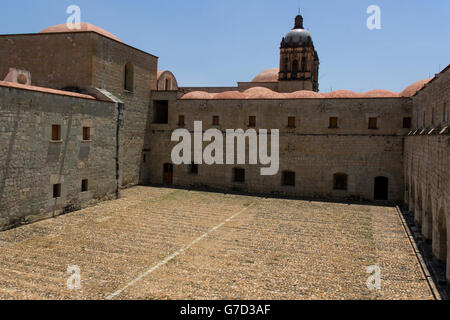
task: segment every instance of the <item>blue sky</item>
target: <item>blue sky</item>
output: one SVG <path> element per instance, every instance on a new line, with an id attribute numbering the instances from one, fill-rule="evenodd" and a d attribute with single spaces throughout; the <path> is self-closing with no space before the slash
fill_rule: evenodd
<path id="1" fill-rule="evenodd" d="M 158 56 L 160 70 L 172 70 L 182 86 L 232 86 L 238 81 L 249 81 L 262 70 L 279 66 L 279 46 L 282 38 L 293 26 L 295 16 L 300 8 L 305 20 L 305 27 L 310 30 L 320 59 L 320 88 L 322 92 L 340 89 L 363 91 L 381 88 L 399 92 L 415 81 L 433 76 L 450 63 L 450 0 L 238 0 L 146 0 L 110 1 L 104 0 L 22 0 L 3 2 L 0 14 L 0 34 L 17 33 L 34 33 L 52 25 L 63 23 L 67 20 L 66 8 L 72 4 L 80 5 L 82 12 L 82 21 L 92 23 L 109 31 L 128 44 Z M 380 6 L 382 29 L 369 31 L 366 26 L 367 7 L 374 4 Z"/>

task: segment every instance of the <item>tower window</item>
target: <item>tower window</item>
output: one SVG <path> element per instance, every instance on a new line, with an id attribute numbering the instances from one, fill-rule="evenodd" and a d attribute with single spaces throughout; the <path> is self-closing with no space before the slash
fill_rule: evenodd
<path id="1" fill-rule="evenodd" d="M 284 186 L 295 186 L 295 176 L 296 178 L 295 172 L 285 171 L 282 175 L 282 182 Z"/>
<path id="2" fill-rule="evenodd" d="M 334 183 L 333 181 L 334 186 L 334 190 L 347 190 L 348 188 L 347 184 L 348 184 L 348 174 L 338 173 L 334 175 Z"/>
<path id="3" fill-rule="evenodd" d="M 88 181 L 87 179 L 83 179 L 81 185 L 81 192 L 87 192 L 88 190 Z"/>
<path id="4" fill-rule="evenodd" d="M 249 122 L 248 127 L 256 127 L 256 116 L 249 116 Z"/>
<path id="5" fill-rule="evenodd" d="M 219 126 L 220 122 L 220 120 L 219 116 L 213 116 L 213 124 L 211 125 L 215 126 Z"/>
<path id="6" fill-rule="evenodd" d="M 411 117 L 407 117 L 403 118 L 403 127 L 404 129 L 408 129 L 412 127 L 412 121 Z"/>
<path id="7" fill-rule="evenodd" d="M 59 125 L 52 125 L 52 141 L 61 141 L 61 126 Z"/>
<path id="8" fill-rule="evenodd" d="M 61 197 L 61 184 L 54 184 L 53 187 L 53 198 L 57 198 Z"/>
<path id="9" fill-rule="evenodd" d="M 329 120 L 329 127 L 330 129 L 334 129 L 338 128 L 338 117 L 330 117 Z"/>
<path id="10" fill-rule="evenodd" d="M 303 57 L 301 63 L 301 71 L 303 72 L 307 71 L 306 59 L 307 58 Z"/>
<path id="11" fill-rule="evenodd" d="M 243 183 L 245 182 L 245 169 L 239 168 L 234 168 L 233 171 L 233 180 L 234 182 Z"/>
<path id="12" fill-rule="evenodd" d="M 132 63 L 130 62 L 129 62 L 125 65 L 124 72 L 124 89 L 130 92 L 133 92 L 134 90 L 134 67 Z"/>
<path id="13" fill-rule="evenodd" d="M 296 127 L 295 123 L 296 125 L 296 121 L 295 117 L 288 117 L 288 127 L 290 128 L 294 128 Z"/>
<path id="14" fill-rule="evenodd" d="M 293 61 L 292 70 L 292 78 L 297 78 L 297 74 L 299 69 L 299 64 L 297 60 L 295 60 Z"/>
<path id="15" fill-rule="evenodd" d="M 170 86 L 169 79 L 165 79 L 165 89 L 166 91 L 170 90 Z"/>
<path id="16" fill-rule="evenodd" d="M 377 124 L 377 118 L 369 118 L 369 124 L 368 128 L 371 129 L 378 129 Z"/>

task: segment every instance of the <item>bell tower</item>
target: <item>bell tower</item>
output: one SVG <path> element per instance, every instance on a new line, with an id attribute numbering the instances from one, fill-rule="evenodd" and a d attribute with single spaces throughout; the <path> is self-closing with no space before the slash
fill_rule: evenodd
<path id="1" fill-rule="evenodd" d="M 302 14 L 295 17 L 295 23 L 294 27 L 282 40 L 280 50 L 279 92 L 292 92 L 302 90 L 306 90 L 318 92 L 319 90 L 318 76 L 319 72 L 319 58 L 314 46 L 310 32 L 304 29 Z"/>

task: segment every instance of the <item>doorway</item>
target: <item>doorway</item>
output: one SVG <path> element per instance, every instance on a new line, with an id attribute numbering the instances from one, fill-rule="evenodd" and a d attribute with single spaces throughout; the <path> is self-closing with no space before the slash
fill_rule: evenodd
<path id="1" fill-rule="evenodd" d="M 164 163 L 163 180 L 163 184 L 168 185 L 172 185 L 173 183 L 173 164 L 166 163 L 165 165 Z"/>
<path id="2" fill-rule="evenodd" d="M 374 189 L 374 200 L 382 200 L 387 201 L 388 199 L 389 189 L 389 179 L 386 177 L 377 177 L 375 178 Z"/>

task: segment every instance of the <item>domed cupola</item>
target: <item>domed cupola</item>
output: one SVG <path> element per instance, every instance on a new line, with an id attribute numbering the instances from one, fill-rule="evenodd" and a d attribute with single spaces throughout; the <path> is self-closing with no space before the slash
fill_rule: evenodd
<path id="1" fill-rule="evenodd" d="M 289 31 L 285 37 L 283 38 L 281 46 L 284 47 L 293 47 L 305 45 L 310 45 L 312 44 L 312 40 L 310 32 L 304 29 L 303 24 L 303 17 L 300 15 L 298 15 L 295 20 L 295 25 L 293 29 Z"/>
<path id="2" fill-rule="evenodd" d="M 289 92 L 301 90 L 308 90 L 318 92 L 319 88 L 318 80 L 319 62 L 319 58 L 314 46 L 310 32 L 304 29 L 302 16 L 298 15 L 295 19 L 295 25 L 293 29 L 288 32 L 282 40 L 280 50 L 280 66 L 279 77 L 280 85 L 279 87 L 281 92 Z"/>

